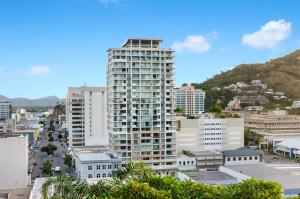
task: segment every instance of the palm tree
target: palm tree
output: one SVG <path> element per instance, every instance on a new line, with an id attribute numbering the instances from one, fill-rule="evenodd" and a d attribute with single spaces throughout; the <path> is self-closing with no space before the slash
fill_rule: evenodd
<path id="1" fill-rule="evenodd" d="M 143 163 L 131 162 L 130 162 L 121 168 L 117 171 L 115 176 L 115 180 L 124 181 L 134 180 L 140 182 L 144 182 L 146 181 L 153 176 L 153 172 L 152 172 L 151 168 Z"/>

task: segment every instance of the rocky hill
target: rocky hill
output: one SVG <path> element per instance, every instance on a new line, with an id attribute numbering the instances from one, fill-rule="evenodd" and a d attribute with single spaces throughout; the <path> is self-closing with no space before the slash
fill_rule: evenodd
<path id="1" fill-rule="evenodd" d="M 26 107 L 43 106 L 54 106 L 58 104 L 58 103 L 62 103 L 64 100 L 59 98 L 55 96 L 50 96 L 36 99 L 18 98 L 9 98 L 5 96 L 1 95 L 0 96 L 0 101 L 10 101 L 14 107 Z"/>
<path id="2" fill-rule="evenodd" d="M 254 80 L 260 80 L 270 88 L 276 91 L 285 93 L 289 98 L 294 99 L 300 99 L 300 50 L 296 50 L 296 51 L 283 57 L 271 60 L 265 63 L 253 64 L 242 64 L 237 66 L 231 70 L 222 73 L 214 76 L 213 78 L 209 79 L 201 84 L 198 84 L 198 86 L 207 90 L 216 87 L 222 88 L 231 84 L 233 84 L 241 81 L 242 82 L 248 83 Z"/>

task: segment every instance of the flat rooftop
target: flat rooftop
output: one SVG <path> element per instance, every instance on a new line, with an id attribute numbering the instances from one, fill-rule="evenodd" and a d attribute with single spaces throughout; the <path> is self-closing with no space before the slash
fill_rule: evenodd
<path id="1" fill-rule="evenodd" d="M 81 152 L 83 153 L 78 153 L 77 155 L 80 161 L 97 161 L 106 160 L 110 160 L 111 158 L 108 154 L 104 153 L 97 153 Z"/>
<path id="2" fill-rule="evenodd" d="M 235 183 L 237 183 L 237 180 L 233 177 L 227 174 L 223 173 L 219 171 L 200 171 L 196 172 L 182 172 L 185 174 L 193 180 L 197 182 L 202 182 L 207 184 L 216 185 L 227 185 Z"/>
<path id="3" fill-rule="evenodd" d="M 272 180 L 277 182 L 281 185 L 284 190 L 293 189 L 300 189 L 300 164 L 272 164 L 258 163 L 260 164 L 238 165 L 230 165 L 225 166 L 225 167 L 255 178 L 265 180 Z"/>

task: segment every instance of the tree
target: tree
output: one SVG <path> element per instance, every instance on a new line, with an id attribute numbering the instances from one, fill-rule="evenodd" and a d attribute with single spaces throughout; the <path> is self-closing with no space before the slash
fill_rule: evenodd
<path id="1" fill-rule="evenodd" d="M 187 83 L 183 83 L 182 86 L 183 87 L 189 85 Z"/>
<path id="2" fill-rule="evenodd" d="M 209 110 L 211 112 L 220 114 L 221 112 L 222 114 L 222 108 L 220 104 L 215 104 L 212 106 L 211 107 Z"/>
<path id="3" fill-rule="evenodd" d="M 181 108 L 179 107 L 175 107 L 177 108 L 173 111 L 176 113 L 182 113 L 183 112 Z"/>
<path id="4" fill-rule="evenodd" d="M 68 166 L 70 168 L 72 165 L 73 160 L 72 155 L 67 154 L 65 157 L 64 162 L 64 164 Z"/>
<path id="5" fill-rule="evenodd" d="M 57 151 L 57 146 L 52 144 L 48 144 L 47 146 L 44 146 L 40 148 L 40 151 L 48 153 L 46 154 L 48 155 L 53 155 L 53 153 L 56 149 Z"/>
<path id="6" fill-rule="evenodd" d="M 153 175 L 152 170 L 147 166 L 141 163 L 133 163 L 131 162 L 118 170 L 116 175 L 113 180 L 100 181 L 96 184 L 89 185 L 85 180 L 77 180 L 73 177 L 61 175 L 47 179 L 46 183 L 42 186 L 43 199 L 48 199 L 48 187 L 55 184 L 55 198 L 73 199 L 74 198 L 100 198 L 113 198 L 128 199 L 132 198 L 147 199 L 192 199 L 196 198 L 215 199 L 241 199 L 239 198 L 254 199 L 258 198 L 261 199 L 283 199 L 283 192 L 280 185 L 277 182 L 252 179 L 250 179 L 231 185 L 226 186 L 218 185 L 213 185 L 195 182 L 189 180 L 179 181 L 176 177 L 167 175 L 163 177 Z"/>
<path id="7" fill-rule="evenodd" d="M 51 175 L 52 167 L 53 166 L 51 162 L 51 161 L 48 160 L 48 161 L 44 163 L 42 169 L 42 173 L 46 175 Z"/>

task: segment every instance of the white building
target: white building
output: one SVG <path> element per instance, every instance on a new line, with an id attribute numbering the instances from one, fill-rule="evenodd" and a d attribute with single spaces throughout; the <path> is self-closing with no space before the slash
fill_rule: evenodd
<path id="1" fill-rule="evenodd" d="M 180 88 L 176 89 L 176 107 L 178 107 L 182 110 L 185 115 L 194 116 L 198 115 L 204 112 L 204 107 L 205 93 L 203 90 L 199 89 L 195 89 L 194 86 L 187 85 Z"/>
<path id="2" fill-rule="evenodd" d="M 87 87 L 69 87 L 68 92 L 66 110 L 66 116 L 69 133 L 69 147 L 95 146 L 101 146 L 105 145 L 108 146 L 109 141 L 108 137 L 107 126 L 107 101 L 106 88 L 102 87 Z"/>
<path id="3" fill-rule="evenodd" d="M 21 136 L 17 137 L 0 137 L 0 161 L 1 159 L 0 168 L 0 189 L 10 189 L 23 188 L 27 187 L 30 183 L 31 178 L 28 172 L 28 140 L 27 136 Z"/>
<path id="4" fill-rule="evenodd" d="M 274 148 L 274 152 L 278 154 L 287 155 L 290 157 L 297 158 L 295 157 L 299 158 L 300 156 L 300 138 L 298 137 L 296 138 L 286 138 L 284 139 L 280 142 L 279 143 L 275 144 Z"/>
<path id="5" fill-rule="evenodd" d="M 236 149 L 244 146 L 244 118 L 215 118 L 212 116 L 202 116 L 198 119 L 194 119 L 178 118 L 177 123 L 177 153 L 180 154 L 183 150 L 198 151 L 208 150 L 217 151 L 227 150 L 232 149 Z"/>
<path id="6" fill-rule="evenodd" d="M 227 150 L 223 151 L 224 166 L 225 165 L 237 165 L 252 164 L 256 164 L 262 161 L 261 153 L 259 151 L 249 148 L 245 147 L 241 147 L 241 148 L 233 150 Z"/>
<path id="7" fill-rule="evenodd" d="M 177 157 L 177 168 L 180 170 L 192 170 L 196 169 L 196 157 L 186 156 L 188 155 L 183 154 L 179 154 Z"/>
<path id="8" fill-rule="evenodd" d="M 129 39 L 119 48 L 113 48 L 108 50 L 108 56 L 109 60 L 107 72 L 108 102 L 108 125 L 110 137 L 110 147 L 125 161 L 141 161 L 151 166 L 155 170 L 176 170 L 176 147 L 174 121 L 175 98 L 174 91 L 174 82 L 175 72 L 173 56 L 173 51 L 170 49 L 163 49 L 160 45 L 163 40 L 157 39 Z"/>
<path id="9" fill-rule="evenodd" d="M 0 120 L 4 120 L 9 119 L 11 118 L 12 110 L 12 106 L 11 102 L 3 101 L 4 102 L 0 102 Z"/>
<path id="10" fill-rule="evenodd" d="M 97 178 L 101 179 L 103 178 L 112 177 L 116 171 L 120 168 L 122 164 L 122 160 L 117 157 L 112 155 L 111 153 L 93 152 L 87 152 L 81 151 L 83 152 L 78 152 L 74 154 L 75 166 L 77 177 L 81 179 L 93 178 Z"/>
<path id="11" fill-rule="evenodd" d="M 290 107 L 295 108 L 300 108 L 300 101 L 293 101 L 292 104 L 292 106 Z"/>

